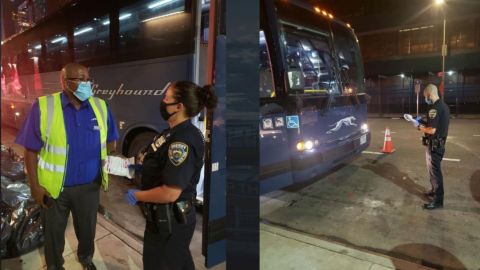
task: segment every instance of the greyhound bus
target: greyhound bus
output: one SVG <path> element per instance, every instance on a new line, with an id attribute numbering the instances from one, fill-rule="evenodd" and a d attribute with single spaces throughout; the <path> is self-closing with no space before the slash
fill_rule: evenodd
<path id="1" fill-rule="evenodd" d="M 111 109 L 120 133 L 117 151 L 126 156 L 135 156 L 154 135 L 168 126 L 159 116 L 159 105 L 166 83 L 177 80 L 188 80 L 203 84 L 214 80 L 220 103 L 212 118 L 208 114 L 200 115 L 195 121 L 198 127 L 208 134 L 205 173 L 205 191 L 203 213 L 203 252 L 208 267 L 225 260 L 224 226 L 225 222 L 225 132 L 224 128 L 225 96 L 225 50 L 224 1 L 158 0 L 125 0 L 111 1 L 73 0 L 53 14 L 40 21 L 33 27 L 2 41 L 2 123 L 17 128 L 21 126 L 32 104 L 38 96 L 61 91 L 59 71 L 63 65 L 74 61 L 86 65 L 94 82 L 94 95 L 106 100 Z M 370 144 L 370 135 L 367 123 L 367 111 L 363 67 L 357 38 L 350 26 L 342 22 L 326 11 L 302 1 L 261 0 L 259 46 L 260 106 L 259 127 L 260 167 L 260 192 L 264 193 L 311 179 L 356 156 Z M 202 185 L 198 185 L 199 196 L 203 192 Z"/>
<path id="2" fill-rule="evenodd" d="M 267 16 L 261 16 L 260 45 L 260 164 L 260 193 L 265 193 L 272 190 L 309 180 L 360 154 L 370 144 L 370 134 L 367 122 L 367 105 L 368 97 L 365 93 L 365 84 L 363 66 L 357 38 L 349 25 L 338 20 L 330 13 L 318 7 L 314 7 L 294 1 L 275 1 L 275 3 L 265 2 L 263 10 Z"/>

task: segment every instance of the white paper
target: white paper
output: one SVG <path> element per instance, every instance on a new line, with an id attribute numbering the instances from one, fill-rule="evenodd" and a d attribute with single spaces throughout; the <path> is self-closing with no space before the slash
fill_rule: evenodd
<path id="1" fill-rule="evenodd" d="M 105 170 L 110 174 L 127 177 L 127 178 L 132 179 L 134 176 L 134 170 L 129 170 L 129 165 L 131 165 L 135 164 L 135 157 L 127 158 L 116 156 L 107 156 L 105 164 Z"/>

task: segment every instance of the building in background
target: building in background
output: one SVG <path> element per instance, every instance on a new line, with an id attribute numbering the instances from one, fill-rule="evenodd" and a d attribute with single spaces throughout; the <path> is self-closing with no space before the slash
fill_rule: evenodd
<path id="1" fill-rule="evenodd" d="M 2 0 L 1 3 L 2 16 L 1 20 L 2 28 L 2 41 L 14 35 L 29 29 L 39 22 L 43 20 L 50 15 L 56 12 L 69 3 L 73 2 L 73 0 Z"/>
<path id="2" fill-rule="evenodd" d="M 480 1 L 446 0 L 443 5 L 437 5 L 435 0 L 402 1 L 392 0 L 343 0 L 341 6 L 337 0 L 316 1 L 318 5 L 331 11 L 343 20 L 351 24 L 358 37 L 364 60 L 368 91 L 372 98 L 369 108 L 370 112 L 387 113 L 416 113 L 416 101 L 415 84 L 419 83 L 422 90 L 425 84 L 431 82 L 439 85 L 441 81 L 442 61 L 441 51 L 443 39 L 443 20 L 446 19 L 446 34 L 447 54 L 445 58 L 445 93 L 444 98 L 453 114 L 480 113 Z M 420 103 L 424 106 L 423 97 L 420 92 Z"/>

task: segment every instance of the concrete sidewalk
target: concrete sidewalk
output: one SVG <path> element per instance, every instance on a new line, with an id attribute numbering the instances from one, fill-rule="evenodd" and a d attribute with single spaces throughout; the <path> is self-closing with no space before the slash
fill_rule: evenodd
<path id="1" fill-rule="evenodd" d="M 323 269 L 328 270 L 332 269 L 341 270 L 379 270 L 394 269 L 417 270 L 428 270 L 433 268 L 422 266 L 403 260 L 369 252 L 351 248 L 340 244 L 318 238 L 305 234 L 270 224 L 260 223 L 260 269 L 264 270 L 291 269 Z"/>

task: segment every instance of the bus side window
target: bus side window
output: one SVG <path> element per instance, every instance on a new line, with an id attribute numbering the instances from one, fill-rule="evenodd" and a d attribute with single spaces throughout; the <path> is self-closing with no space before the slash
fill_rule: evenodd
<path id="1" fill-rule="evenodd" d="M 58 71 L 62 69 L 64 65 L 65 65 L 69 62 L 68 55 L 68 45 L 66 32 L 49 37 L 45 42 L 46 48 L 46 56 L 44 64 L 42 68 L 42 72 L 47 72 Z"/>
<path id="2" fill-rule="evenodd" d="M 147 0 L 142 0 L 120 9 L 119 15 L 119 52 L 122 57 L 130 60 L 182 55 L 192 53 L 194 49 L 193 39 L 194 35 L 191 15 L 185 0 L 167 1 L 160 1 L 154 2 Z"/>
<path id="3" fill-rule="evenodd" d="M 260 83 L 259 88 L 260 94 L 260 98 L 270 98 L 275 96 L 272 78 L 272 70 L 266 42 L 264 32 L 260 30 L 259 34 L 260 42 L 259 41 L 260 47 L 260 61 L 259 70 L 260 80 L 259 78 Z"/>
<path id="4" fill-rule="evenodd" d="M 12 97 L 25 97 L 24 90 L 25 90 L 21 83 L 19 79 L 18 66 L 19 68 L 19 62 L 22 61 L 22 53 L 15 52 L 14 54 L 6 57 L 5 62 L 2 66 L 2 71 L 4 78 L 2 76 L 2 95 Z"/>
<path id="5" fill-rule="evenodd" d="M 109 52 L 109 16 L 105 15 L 99 19 L 95 18 L 89 23 L 78 26 L 74 28 L 74 54 L 76 62 L 80 62 L 95 58 L 107 56 Z M 120 14 L 119 18 L 125 20 L 129 18 L 129 14 Z"/>

